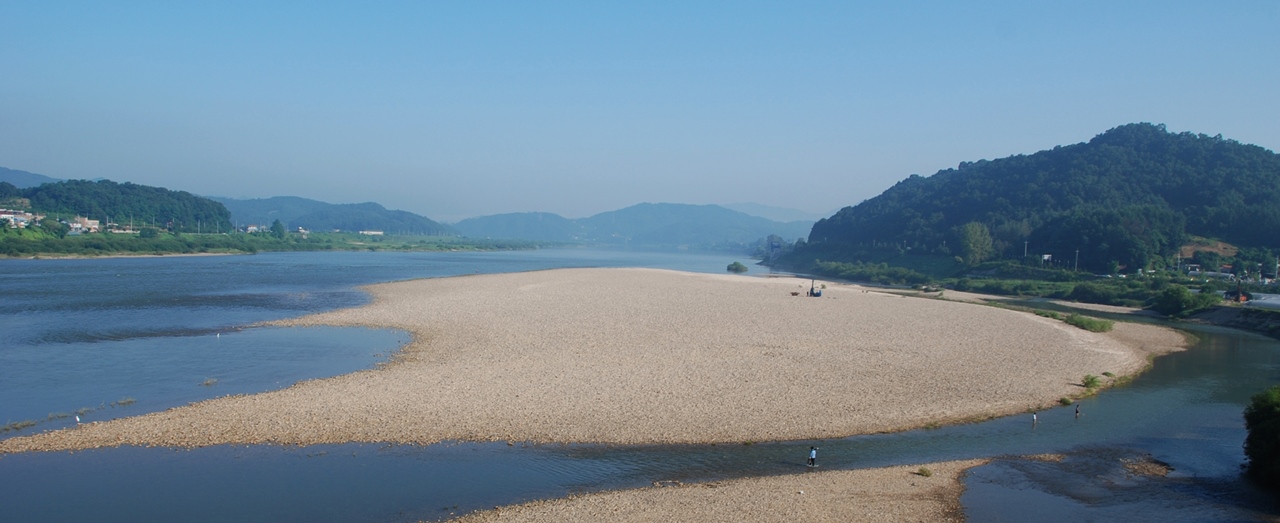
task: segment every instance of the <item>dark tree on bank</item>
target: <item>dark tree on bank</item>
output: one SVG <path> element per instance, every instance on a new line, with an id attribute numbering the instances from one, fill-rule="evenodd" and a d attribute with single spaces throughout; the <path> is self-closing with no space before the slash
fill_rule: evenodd
<path id="1" fill-rule="evenodd" d="M 283 239 L 286 233 L 285 228 L 281 221 L 279 219 L 275 219 L 270 228 L 271 235 L 279 239 Z"/>
<path id="2" fill-rule="evenodd" d="M 1270 388 L 1253 396 L 1250 404 L 1244 412 L 1247 434 L 1244 446 L 1245 453 L 1248 460 L 1247 471 L 1248 476 L 1260 484 L 1272 489 L 1280 489 L 1280 385 Z"/>

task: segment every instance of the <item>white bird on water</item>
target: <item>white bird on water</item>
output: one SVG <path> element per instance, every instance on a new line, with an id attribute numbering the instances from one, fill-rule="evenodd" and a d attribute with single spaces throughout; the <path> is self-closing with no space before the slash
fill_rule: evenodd
<path id="1" fill-rule="evenodd" d="M 75 418 L 77 424 L 80 424 L 81 422 L 81 421 L 78 415 L 76 415 Z"/>

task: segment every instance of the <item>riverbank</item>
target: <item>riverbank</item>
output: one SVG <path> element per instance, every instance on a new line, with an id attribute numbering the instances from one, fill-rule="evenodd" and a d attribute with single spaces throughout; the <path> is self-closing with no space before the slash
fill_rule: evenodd
<path id="1" fill-rule="evenodd" d="M 1183 347 L 1184 337 L 1168 328 L 1118 323 L 1113 334 L 1090 333 L 1047 318 L 988 306 L 895 296 L 852 285 L 829 284 L 822 298 L 804 298 L 810 280 L 697 274 L 645 269 L 567 269 L 561 270 L 395 282 L 367 287 L 375 299 L 370 305 L 279 322 L 283 325 L 347 325 L 402 329 L 412 333 L 415 340 L 383 368 L 301 383 L 276 392 L 220 398 L 158 413 L 2 441 L 0 452 L 79 449 L 121 445 L 193 447 L 221 444 L 383 442 L 426 444 L 447 440 L 672 444 L 834 438 L 970 421 L 1051 406 L 1061 397 L 1081 394 L 1084 374 L 1130 374 L 1144 369 L 1150 357 Z"/>
<path id="2" fill-rule="evenodd" d="M 521 523 L 610 521 L 616 522 L 683 521 L 720 522 L 853 522 L 906 521 L 929 522 L 965 521 L 960 497 L 964 489 L 961 479 L 965 470 L 986 463 L 980 459 L 920 465 L 749 478 L 686 485 L 666 484 L 646 488 L 595 493 L 497 508 L 473 513 L 451 521 L 462 523 L 515 522 Z"/>

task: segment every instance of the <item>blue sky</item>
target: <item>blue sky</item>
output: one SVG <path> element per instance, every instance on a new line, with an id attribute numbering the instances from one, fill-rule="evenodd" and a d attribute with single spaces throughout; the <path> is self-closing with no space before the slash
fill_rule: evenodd
<path id="1" fill-rule="evenodd" d="M 338 203 L 370 201 L 448 221 L 476 215 L 535 210 L 579 217 L 643 202 L 718 203 L 752 202 L 823 213 L 870 198 L 912 173 L 927 175 L 965 161 L 996 158 L 1081 142 L 1114 126 L 1140 121 L 1166 124 L 1171 131 L 1215 134 L 1275 150 L 1280 146 L 1280 2 L 954 2 L 644 2 L 72 2 L 0 1 L 0 166 L 65 178 L 106 178 L 234 198 L 294 195 Z"/>

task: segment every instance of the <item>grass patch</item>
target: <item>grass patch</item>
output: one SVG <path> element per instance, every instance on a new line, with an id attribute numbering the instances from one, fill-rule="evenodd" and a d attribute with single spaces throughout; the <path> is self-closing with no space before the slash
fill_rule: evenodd
<path id="1" fill-rule="evenodd" d="M 1054 311 L 1040 310 L 1038 309 L 1033 311 L 1036 315 L 1053 319 L 1062 321 L 1065 318 L 1059 313 Z"/>
<path id="2" fill-rule="evenodd" d="M 1058 400 L 1058 401 L 1060 405 L 1066 406 L 1071 405 L 1075 401 L 1068 397 L 1063 397 Z"/>
<path id="3" fill-rule="evenodd" d="M 36 421 L 32 420 L 24 420 L 22 421 L 10 423 L 0 428 L 0 433 L 12 431 L 16 431 L 31 427 L 36 425 Z"/>
<path id="4" fill-rule="evenodd" d="M 920 467 L 916 473 L 918 475 L 924 477 L 931 477 L 933 474 L 931 470 L 925 467 Z"/>
<path id="5" fill-rule="evenodd" d="M 207 378 L 199 385 L 209 387 L 214 385 L 218 383 L 218 380 L 215 378 Z"/>
<path id="6" fill-rule="evenodd" d="M 1091 332 L 1108 332 L 1112 330 L 1114 326 L 1114 321 L 1095 318 L 1072 313 L 1063 320 L 1064 322 Z"/>
<path id="7" fill-rule="evenodd" d="M 130 405 L 136 402 L 136 399 L 130 397 L 126 397 L 112 403 L 111 406 L 115 407 L 116 406 L 125 406 Z"/>
<path id="8" fill-rule="evenodd" d="M 53 420 L 64 419 L 68 418 L 72 416 L 72 414 L 63 412 L 59 412 L 55 413 L 51 413 L 47 416 L 47 420 Z"/>
<path id="9" fill-rule="evenodd" d="M 1091 391 L 1101 386 L 1101 379 L 1097 376 L 1090 374 L 1086 374 L 1082 380 L 1082 385 Z"/>
<path id="10" fill-rule="evenodd" d="M 75 415 L 86 415 L 95 411 L 96 409 L 88 407 L 84 407 L 75 411 Z"/>
<path id="11" fill-rule="evenodd" d="M 1110 378 L 1114 378 L 1115 376 L 1115 374 L 1109 371 L 1105 372 L 1103 372 L 1102 375 L 1107 377 Z"/>

